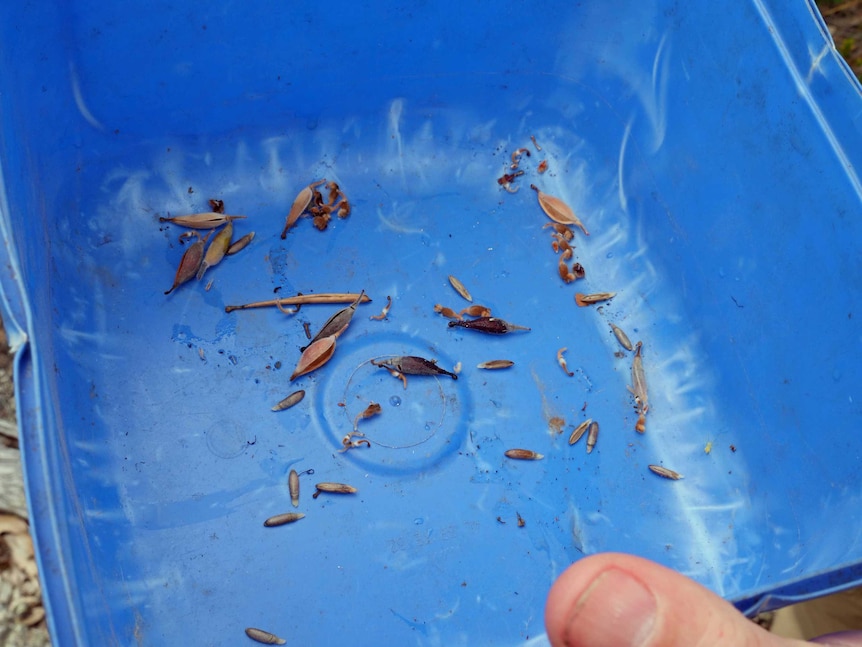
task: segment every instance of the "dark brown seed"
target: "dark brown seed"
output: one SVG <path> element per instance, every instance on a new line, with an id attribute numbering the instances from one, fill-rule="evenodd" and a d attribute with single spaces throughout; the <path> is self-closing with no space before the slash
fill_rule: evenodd
<path id="1" fill-rule="evenodd" d="M 455 380 L 459 379 L 456 374 L 441 368 L 437 365 L 435 360 L 429 360 L 421 357 L 413 356 L 397 356 L 382 361 L 372 360 L 371 363 L 376 366 L 385 368 L 399 372 L 406 375 L 446 375 L 451 377 Z"/>
<path id="2" fill-rule="evenodd" d="M 586 450 L 588 454 L 591 453 L 596 444 L 599 432 L 599 426 L 597 422 L 592 422 L 589 427 L 589 430 L 587 439 Z"/>
<path id="3" fill-rule="evenodd" d="M 452 321 L 448 322 L 448 327 L 460 327 L 488 334 L 504 334 L 515 331 L 529 331 L 530 328 L 515 325 L 498 318 L 492 317 L 479 317 L 481 318 L 463 321 Z"/>

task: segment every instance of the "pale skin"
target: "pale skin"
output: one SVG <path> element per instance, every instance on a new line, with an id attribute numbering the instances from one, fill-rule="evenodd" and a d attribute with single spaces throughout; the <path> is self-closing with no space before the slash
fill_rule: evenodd
<path id="1" fill-rule="evenodd" d="M 820 637 L 811 642 L 783 638 L 770 633 L 746 618 L 725 600 L 681 574 L 653 562 L 635 556 L 615 553 L 601 553 L 581 559 L 566 570 L 552 586 L 545 608 L 545 622 L 549 640 L 554 647 L 711 647 L 715 646 L 742 647 L 797 647 L 814 644 L 832 645 L 836 647 L 862 647 L 862 632 L 847 632 Z"/>

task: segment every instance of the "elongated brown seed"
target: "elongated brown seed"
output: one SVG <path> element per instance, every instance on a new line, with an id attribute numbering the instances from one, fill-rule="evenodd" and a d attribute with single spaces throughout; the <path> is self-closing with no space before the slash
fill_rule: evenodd
<path id="1" fill-rule="evenodd" d="M 629 351 L 633 351 L 633 345 L 624 331 L 613 323 L 610 323 L 610 326 L 617 340 L 623 348 Z"/>
<path id="2" fill-rule="evenodd" d="M 453 276 L 454 275 L 449 275 L 448 278 L 452 286 L 456 291 L 461 296 L 466 300 L 470 302 L 474 301 L 470 293 L 460 280 Z"/>
<path id="3" fill-rule="evenodd" d="M 293 469 L 291 469 L 288 478 L 288 484 L 291 502 L 294 507 L 298 507 L 299 503 L 300 489 L 300 485 L 298 473 Z"/>
<path id="4" fill-rule="evenodd" d="M 231 243 L 226 252 L 227 256 L 233 255 L 241 251 L 251 243 L 255 236 L 255 232 L 250 232 L 236 241 Z"/>
<path id="5" fill-rule="evenodd" d="M 271 517 L 265 520 L 263 525 L 267 527 L 275 527 L 295 522 L 305 517 L 304 513 L 292 512 L 280 514 Z"/>
<path id="6" fill-rule="evenodd" d="M 334 353 L 336 345 L 336 337 L 333 335 L 319 340 L 309 345 L 303 352 L 293 373 L 290 378 L 291 381 L 302 375 L 306 374 L 319 368 L 329 361 Z"/>
<path id="7" fill-rule="evenodd" d="M 590 423 L 589 428 L 587 439 L 586 450 L 588 454 L 591 453 L 597 442 L 599 431 L 599 427 L 598 423 L 594 421 Z"/>
<path id="8" fill-rule="evenodd" d="M 245 629 L 246 635 L 253 640 L 263 644 L 276 645 L 282 645 L 287 644 L 285 640 L 269 632 L 256 628 L 250 627 Z"/>
<path id="9" fill-rule="evenodd" d="M 587 431 L 592 422 L 592 419 L 587 419 L 578 425 L 573 431 L 568 440 L 568 444 L 573 445 L 577 443 L 583 436 Z"/>
<path id="10" fill-rule="evenodd" d="M 684 478 L 684 476 L 675 471 L 658 465 L 648 465 L 648 468 L 654 473 L 665 478 L 674 480 L 678 480 Z"/>
<path id="11" fill-rule="evenodd" d="M 477 368 L 490 370 L 494 370 L 505 369 L 514 366 L 514 362 L 510 360 L 493 360 L 489 361 L 483 362 L 477 365 Z"/>
<path id="12" fill-rule="evenodd" d="M 179 216 L 167 218 L 163 217 L 159 217 L 159 222 L 168 222 L 185 227 L 195 229 L 213 229 L 237 219 L 245 219 L 246 215 L 229 215 L 213 212 L 204 212 L 185 216 Z"/>
<path id="13" fill-rule="evenodd" d="M 611 299 L 616 296 L 616 292 L 599 292 L 601 293 L 584 294 L 580 293 L 576 293 L 575 298 L 576 303 L 580 308 Z"/>
<path id="14" fill-rule="evenodd" d="M 208 246 L 205 256 L 196 276 L 199 281 L 202 278 L 207 269 L 216 265 L 221 262 L 230 246 L 233 233 L 233 222 L 228 222 L 223 229 L 218 232 Z"/>
<path id="15" fill-rule="evenodd" d="M 183 255 L 176 273 L 173 285 L 163 294 L 168 295 L 180 285 L 189 281 L 196 276 L 203 260 L 205 243 L 203 239 L 198 239 L 187 249 Z"/>
<path id="16" fill-rule="evenodd" d="M 531 188 L 537 192 L 539 204 L 542 209 L 549 218 L 558 223 L 576 226 L 583 231 L 585 235 L 589 235 L 589 233 L 570 207 L 560 199 L 543 192 L 534 185 L 530 184 Z"/>
<path id="17" fill-rule="evenodd" d="M 543 455 L 534 451 L 525 449 L 510 449 L 505 452 L 505 456 L 509 458 L 521 460 L 539 460 L 545 457 Z"/>
<path id="18" fill-rule="evenodd" d="M 358 491 L 355 487 L 343 483 L 327 482 L 316 483 L 316 491 L 313 495 L 313 498 L 317 498 L 321 492 L 344 494 L 352 494 Z"/>
<path id="19" fill-rule="evenodd" d="M 292 393 L 271 408 L 271 410 L 275 412 L 285 410 L 299 403 L 305 397 L 305 390 L 299 390 Z"/>

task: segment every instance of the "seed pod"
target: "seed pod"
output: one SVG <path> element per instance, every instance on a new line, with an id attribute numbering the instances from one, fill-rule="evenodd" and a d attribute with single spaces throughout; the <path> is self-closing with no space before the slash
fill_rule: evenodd
<path id="1" fill-rule="evenodd" d="M 313 495 L 313 498 L 317 498 L 321 492 L 344 494 L 352 494 L 358 491 L 355 487 L 346 484 L 330 482 L 322 482 L 316 484 L 316 491 Z"/>
<path id="2" fill-rule="evenodd" d="M 297 508 L 299 504 L 300 486 L 298 473 L 293 469 L 291 468 L 288 479 L 288 486 L 292 505 Z"/>
<path id="3" fill-rule="evenodd" d="M 232 222 L 228 222 L 226 226 L 214 236 L 208 247 L 202 263 L 198 271 L 196 276 L 199 281 L 202 278 L 207 269 L 216 265 L 221 262 L 230 246 L 233 230 L 233 226 Z"/>
<path id="4" fill-rule="evenodd" d="M 458 319 L 460 319 L 465 315 L 473 317 L 487 317 L 491 316 L 491 309 L 481 305 L 473 305 L 460 311 Z"/>
<path id="5" fill-rule="evenodd" d="M 287 644 L 285 640 L 269 632 L 256 628 L 250 627 L 245 629 L 246 635 L 253 640 L 263 644 L 276 645 L 282 645 Z"/>
<path id="6" fill-rule="evenodd" d="M 271 408 L 271 410 L 275 412 L 285 410 L 299 403 L 305 397 L 305 390 L 299 390 L 292 393 Z"/>
<path id="7" fill-rule="evenodd" d="M 241 251 L 251 243 L 255 236 L 255 232 L 250 232 L 231 244 L 226 251 L 226 255 L 230 256 L 235 254 Z"/>
<path id="8" fill-rule="evenodd" d="M 180 285 L 189 281 L 196 276 L 203 260 L 205 241 L 201 239 L 197 239 L 185 252 L 177 270 L 173 284 L 169 290 L 164 292 L 165 296 L 169 294 Z"/>
<path id="9" fill-rule="evenodd" d="M 577 443 L 586 432 L 592 422 L 592 419 L 587 419 L 578 425 L 573 431 L 568 440 L 568 445 L 573 445 Z"/>
<path id="10" fill-rule="evenodd" d="M 204 212 L 185 216 L 180 216 L 168 218 L 160 217 L 158 222 L 168 222 L 185 227 L 195 229 L 213 229 L 236 219 L 245 219 L 246 215 L 226 215 L 221 213 L 211 212 Z"/>
<path id="11" fill-rule="evenodd" d="M 302 375 L 306 374 L 319 368 L 329 361 L 333 354 L 336 346 L 336 337 L 332 335 L 311 343 L 303 352 L 293 373 L 290 378 L 291 381 Z"/>
<path id="12" fill-rule="evenodd" d="M 545 457 L 543 455 L 531 450 L 521 449 L 510 449 L 505 452 L 505 456 L 509 458 L 523 460 L 539 460 Z"/>
<path id="13" fill-rule="evenodd" d="M 265 520 L 263 525 L 267 527 L 275 527 L 295 522 L 305 517 L 304 513 L 293 512 L 289 512 L 273 516 Z"/>
<path id="14" fill-rule="evenodd" d="M 549 195 L 539 190 L 536 186 L 531 184 L 531 188 L 537 192 L 539 203 L 542 209 L 550 219 L 558 223 L 574 225 L 578 227 L 583 231 L 585 235 L 589 234 L 582 222 L 579 220 L 570 207 L 558 198 Z"/>
<path id="15" fill-rule="evenodd" d="M 633 347 L 631 342 L 624 331 L 613 323 L 610 323 L 610 326 L 617 340 L 623 348 L 628 351 L 632 351 Z"/>
<path id="16" fill-rule="evenodd" d="M 467 329 L 490 334 L 504 334 L 515 331 L 529 331 L 531 328 L 514 325 L 498 318 L 492 317 L 481 317 L 476 319 L 464 321 L 449 321 L 448 327 L 462 327 Z"/>
<path id="17" fill-rule="evenodd" d="M 608 300 L 616 296 L 616 292 L 599 292 L 601 293 L 584 294 L 580 293 L 576 293 L 575 298 L 576 303 L 579 307 L 583 307 L 600 302 Z"/>
<path id="18" fill-rule="evenodd" d="M 490 370 L 505 369 L 510 367 L 514 365 L 514 362 L 510 360 L 493 360 L 489 361 L 483 362 L 477 365 L 477 368 Z"/>
<path id="19" fill-rule="evenodd" d="M 452 275 L 449 275 L 448 278 L 452 286 L 456 291 L 461 296 L 466 300 L 470 302 L 473 300 L 471 295 L 464 285 L 457 278 Z"/>
<path id="20" fill-rule="evenodd" d="M 285 239 L 288 231 L 295 223 L 305 210 L 310 206 L 313 195 L 313 187 L 310 185 L 302 189 L 296 197 L 286 218 L 286 222 L 281 235 L 281 239 Z"/>
<path id="21" fill-rule="evenodd" d="M 588 454 L 591 453 L 596 444 L 599 432 L 599 426 L 597 422 L 592 422 L 589 426 L 589 430 L 587 438 L 586 450 Z"/>
<path id="22" fill-rule="evenodd" d="M 657 465 L 648 465 L 648 468 L 654 473 L 665 478 L 674 480 L 678 480 L 684 478 L 681 474 L 667 468 Z"/>
<path id="23" fill-rule="evenodd" d="M 342 334 L 348 327 L 353 317 L 359 303 L 363 300 L 364 294 L 364 289 L 360 293 L 350 306 L 342 309 L 337 312 L 329 318 L 314 338 L 308 348 L 316 342 L 326 337 L 332 336 L 336 338 Z"/>
<path id="24" fill-rule="evenodd" d="M 461 320 L 462 316 L 457 313 L 453 310 L 451 308 L 445 307 L 439 304 L 435 304 L 434 309 L 435 312 L 447 318 L 457 320 Z"/>

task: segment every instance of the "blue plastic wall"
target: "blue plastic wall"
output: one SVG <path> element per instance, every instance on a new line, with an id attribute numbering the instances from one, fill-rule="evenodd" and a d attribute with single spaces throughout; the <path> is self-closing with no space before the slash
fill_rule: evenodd
<path id="1" fill-rule="evenodd" d="M 549 585 L 574 559 L 603 550 L 629 551 L 674 567 L 752 613 L 859 583 L 862 575 L 862 461 L 860 187 L 862 112 L 859 90 L 811 5 L 766 0 L 719 3 L 648 2 L 459 3 L 456 11 L 438 4 L 152 3 L 42 2 L 0 5 L 0 142 L 3 317 L 17 351 L 15 375 L 29 500 L 52 633 L 57 644 L 242 645 L 246 626 L 262 626 L 296 644 L 519 644 L 544 642 L 543 607 Z M 207 210 L 207 198 L 223 198 L 239 233 L 257 231 L 254 243 L 195 282 L 165 296 L 183 249 L 177 228 L 157 218 Z M 369 295 L 325 368 L 289 383 L 302 344 L 340 306 L 306 306 L 291 318 L 274 309 L 226 313 L 223 306 L 269 298 L 278 294 L 366 290 Z M 565 286 L 530 181 L 572 205 L 592 234 L 573 240 L 587 278 Z M 278 235 L 297 191 L 322 176 L 340 182 L 354 211 L 321 234 L 304 218 L 283 242 Z M 466 307 L 446 279 L 456 275 L 493 314 L 532 330 L 495 338 L 448 327 L 432 306 Z M 643 342 L 650 401 L 646 434 L 638 435 L 629 392 L 631 353 L 619 358 L 609 321 Z M 431 356 L 447 369 L 462 363 L 460 379 L 410 377 L 408 389 L 366 360 L 386 354 Z M 291 509 L 285 477 L 291 468 L 316 470 L 302 478 L 301 522 L 264 529 L 264 518 Z M 360 423 L 375 447 L 340 454 L 341 439 L 370 399 L 382 403 L 383 415 Z M 495 182 L 532 134 L 539 143 L 512 195 Z M 571 427 L 589 416 L 602 424 L 595 452 L 566 444 Z M 350 482 L 357 495 L 310 497 L 316 481 Z M 602 307 L 576 308 L 576 292 L 617 291 Z M 308 392 L 301 405 L 276 415 L 269 407 L 298 387 Z M 541 462 L 514 462 L 502 456 L 512 446 L 543 453 Z M 646 470 L 657 462 L 685 474 L 681 482 L 662 480 Z M 475 364 L 492 358 L 516 361 L 508 371 L 480 371 Z M 373 321 L 389 295 L 394 303 L 386 321 Z M 572 376 L 563 373 L 554 355 L 563 346 Z"/>

